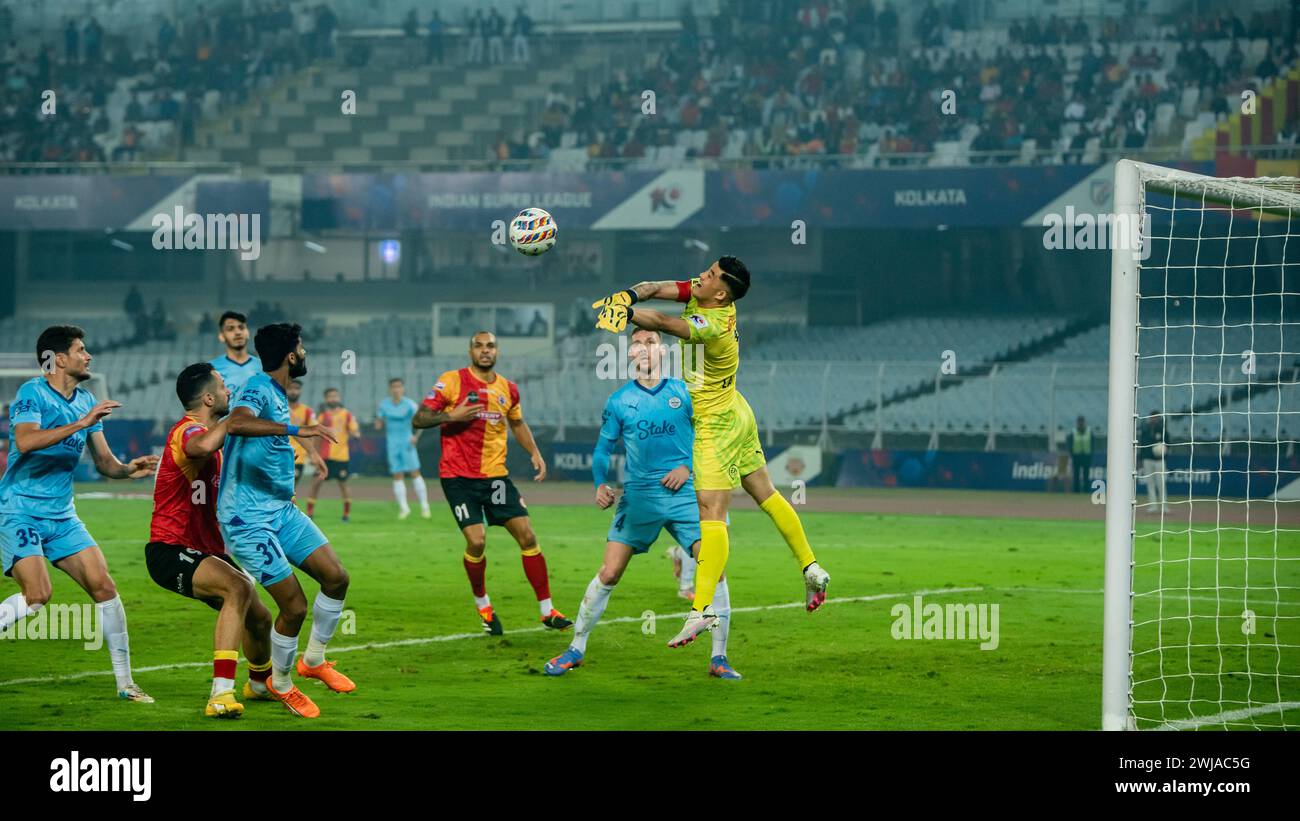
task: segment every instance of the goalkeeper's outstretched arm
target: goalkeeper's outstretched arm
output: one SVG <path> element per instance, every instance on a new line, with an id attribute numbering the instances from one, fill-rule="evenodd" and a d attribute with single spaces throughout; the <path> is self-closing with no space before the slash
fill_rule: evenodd
<path id="1" fill-rule="evenodd" d="M 667 280 L 663 281 L 649 281 L 636 284 L 631 289 L 636 295 L 638 301 L 643 301 L 651 299 L 678 300 L 679 296 L 679 285 L 677 281 Z"/>
<path id="2" fill-rule="evenodd" d="M 689 339 L 691 333 L 689 324 L 683 319 L 679 317 L 672 317 L 651 309 L 637 308 L 630 317 L 630 322 L 640 328 L 665 333 L 683 339 Z"/>

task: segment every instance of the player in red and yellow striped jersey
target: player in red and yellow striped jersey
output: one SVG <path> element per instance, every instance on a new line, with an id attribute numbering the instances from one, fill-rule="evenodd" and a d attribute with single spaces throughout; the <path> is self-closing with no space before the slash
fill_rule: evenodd
<path id="1" fill-rule="evenodd" d="M 338 432 L 338 442 L 330 442 L 326 439 L 321 439 L 319 452 L 327 469 L 323 471 L 319 468 L 309 492 L 306 511 L 308 516 L 313 516 L 319 489 L 327 478 L 333 478 L 338 481 L 343 504 L 342 522 L 350 522 L 351 497 L 348 482 L 350 475 L 350 457 L 349 440 L 360 437 L 360 428 L 354 414 L 342 405 L 340 390 L 328 387 L 324 393 L 324 406 L 317 416 L 319 424 Z"/>
<path id="2" fill-rule="evenodd" d="M 525 573 L 539 602 L 542 624 L 551 629 L 566 629 L 572 623 L 552 606 L 546 561 L 537 542 L 524 502 L 509 477 L 506 465 L 507 427 L 531 456 L 536 482 L 546 479 L 546 464 L 523 416 L 517 385 L 495 372 L 498 350 L 496 335 L 482 330 L 470 339 L 470 366 L 441 374 L 412 421 L 413 428 L 441 427 L 440 477 L 445 496 L 467 543 L 463 562 L 485 631 L 496 636 L 504 631 L 485 590 L 486 554 L 486 525 L 503 525 L 519 544 Z"/>
<path id="3" fill-rule="evenodd" d="M 596 327 L 620 334 L 628 324 L 677 336 L 683 347 L 684 376 L 692 397 L 695 431 L 693 466 L 701 523 L 701 546 L 698 554 L 695 596 L 692 609 L 682 630 L 668 644 L 672 647 L 684 645 L 718 624 L 711 603 L 729 556 L 727 514 L 733 489 L 743 487 L 777 527 L 803 572 L 808 613 L 816 610 L 825 602 L 829 576 L 818 564 L 796 511 L 774 486 L 768 474 L 753 411 L 735 386 L 740 354 L 736 304 L 750 289 L 750 275 L 746 266 L 734 256 L 722 256 L 696 278 L 688 281 L 644 282 L 593 303 L 601 311 Z M 650 299 L 663 299 L 686 303 L 681 317 L 674 317 L 633 304 Z"/>
<path id="4" fill-rule="evenodd" d="M 256 594 L 251 581 L 228 554 L 215 516 L 222 463 L 221 447 L 225 439 L 230 393 L 220 375 L 210 363 L 196 363 L 185 368 L 177 378 L 176 391 L 186 413 L 170 430 L 157 472 L 149 542 L 145 550 L 147 570 L 159 587 L 202 601 L 219 612 L 215 626 L 213 683 L 205 715 L 223 718 L 240 717 L 244 709 L 234 696 L 234 682 L 241 639 L 250 668 L 244 698 L 272 700 L 264 682 L 270 674 L 270 641 L 271 615 Z"/>
<path id="5" fill-rule="evenodd" d="M 315 414 L 311 406 L 301 401 L 302 384 L 301 380 L 293 379 L 286 391 L 289 408 L 290 423 L 300 428 L 315 424 Z M 301 479 L 304 465 L 309 461 L 314 464 L 318 475 L 327 475 L 327 469 L 314 444 L 310 449 L 296 437 L 290 437 L 290 444 L 294 453 L 295 481 Z"/>

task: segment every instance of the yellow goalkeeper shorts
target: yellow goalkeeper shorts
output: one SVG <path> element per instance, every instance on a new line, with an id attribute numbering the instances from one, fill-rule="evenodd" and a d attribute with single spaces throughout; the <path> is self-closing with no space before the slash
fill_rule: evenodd
<path id="1" fill-rule="evenodd" d="M 730 408 L 724 411 L 706 414 L 695 418 L 695 438 L 693 452 L 694 484 L 697 490 L 731 490 L 741 485 L 741 478 L 765 466 L 765 457 L 760 443 L 757 423 L 753 412 L 745 399 L 737 392 Z"/>

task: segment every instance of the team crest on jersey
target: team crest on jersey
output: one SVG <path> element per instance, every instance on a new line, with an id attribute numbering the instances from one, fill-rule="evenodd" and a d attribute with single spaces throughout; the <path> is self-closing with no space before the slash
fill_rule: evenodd
<path id="1" fill-rule="evenodd" d="M 467 394 L 466 401 L 472 404 L 477 404 L 479 400 L 479 396 L 476 390 L 472 390 Z"/>
<path id="2" fill-rule="evenodd" d="M 504 406 L 506 402 L 505 397 L 502 395 L 498 395 L 497 398 L 500 405 Z"/>
<path id="3" fill-rule="evenodd" d="M 677 409 L 681 407 L 682 402 L 681 402 L 680 398 L 674 396 L 668 399 L 668 406 L 673 409 Z"/>
<path id="4" fill-rule="evenodd" d="M 706 318 L 698 314 L 693 314 L 687 320 L 698 328 L 703 329 L 707 327 L 708 322 Z"/>

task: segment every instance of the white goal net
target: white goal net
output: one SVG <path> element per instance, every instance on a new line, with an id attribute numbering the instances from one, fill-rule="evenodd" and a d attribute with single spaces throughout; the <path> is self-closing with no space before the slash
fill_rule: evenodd
<path id="1" fill-rule="evenodd" d="M 1116 241 L 1112 245 L 1112 283 L 1103 726 L 1108 729 L 1300 728 L 1300 452 L 1300 235 L 1300 179 L 1221 179 L 1121 160 L 1115 169 Z"/>

